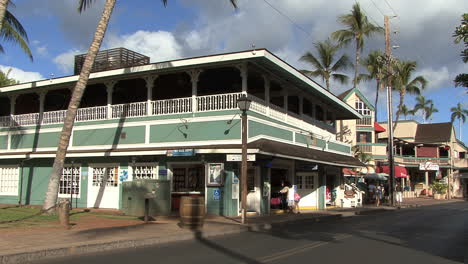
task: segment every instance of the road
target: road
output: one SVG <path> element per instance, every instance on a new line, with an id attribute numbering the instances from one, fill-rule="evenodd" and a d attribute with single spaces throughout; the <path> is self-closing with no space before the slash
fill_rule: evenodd
<path id="1" fill-rule="evenodd" d="M 443 205 L 400 210 L 395 212 L 388 212 L 371 215 L 351 217 L 321 223 L 305 222 L 297 222 L 278 225 L 268 230 L 244 233 L 207 239 L 202 238 L 192 241 L 168 244 L 162 246 L 107 252 L 101 254 L 58 259 L 41 262 L 50 264 L 63 263 L 69 264 L 80 263 L 92 264 L 97 263 L 130 263 L 134 264 L 143 263 L 249 263 L 360 263 L 382 264 L 409 263 L 468 263 L 468 202 L 458 202 Z"/>

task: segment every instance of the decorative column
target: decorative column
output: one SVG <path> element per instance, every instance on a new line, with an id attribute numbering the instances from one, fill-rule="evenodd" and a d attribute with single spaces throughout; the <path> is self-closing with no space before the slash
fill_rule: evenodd
<path id="1" fill-rule="evenodd" d="M 190 76 L 191 77 L 192 91 L 192 111 L 193 113 L 198 112 L 197 96 L 198 94 L 198 85 L 199 77 L 202 71 L 203 70 L 197 69 L 193 70 L 191 70 L 187 72 Z"/>
<path id="2" fill-rule="evenodd" d="M 107 119 L 111 119 L 112 117 L 112 110 L 111 105 L 112 107 L 112 101 L 113 89 L 117 81 L 108 81 L 110 82 L 106 82 L 105 85 L 107 88 Z"/>
<path id="3" fill-rule="evenodd" d="M 152 111 L 152 107 L 151 103 L 152 99 L 152 91 L 154 86 L 154 82 L 158 77 L 158 75 L 148 75 L 150 76 L 146 76 L 142 79 L 144 79 L 146 83 L 147 93 L 147 108 L 146 112 L 147 116 L 155 114 Z"/>
<path id="4" fill-rule="evenodd" d="M 270 114 L 270 80 L 267 75 L 263 75 L 264 81 L 265 98 L 266 108 L 267 106 L 266 113 L 268 117 Z"/>

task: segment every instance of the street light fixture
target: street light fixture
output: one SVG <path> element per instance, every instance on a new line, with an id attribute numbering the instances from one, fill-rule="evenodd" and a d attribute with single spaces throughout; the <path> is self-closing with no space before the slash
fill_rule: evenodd
<path id="1" fill-rule="evenodd" d="M 242 112 L 241 117 L 242 135 L 241 133 L 242 147 L 242 151 L 241 174 L 241 182 L 242 186 L 241 199 L 241 212 L 242 224 L 246 224 L 247 220 L 246 221 L 247 207 L 247 113 L 246 113 L 249 109 L 252 101 L 244 95 L 237 100 L 237 104 L 239 108 Z"/>

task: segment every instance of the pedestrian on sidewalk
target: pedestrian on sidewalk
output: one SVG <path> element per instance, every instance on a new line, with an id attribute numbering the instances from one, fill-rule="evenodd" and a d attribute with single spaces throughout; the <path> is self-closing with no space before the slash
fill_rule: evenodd
<path id="1" fill-rule="evenodd" d="M 401 206 L 402 202 L 402 194 L 403 190 L 401 185 L 398 181 L 395 189 L 396 192 L 395 197 L 396 203 L 399 205 L 397 206 Z"/>
<path id="2" fill-rule="evenodd" d="M 379 184 L 381 185 L 377 185 L 376 190 L 376 206 L 378 207 L 380 204 L 383 198 L 383 194 L 384 190 L 383 185 Z"/>
<path id="3" fill-rule="evenodd" d="M 289 187 L 289 183 L 283 181 L 281 184 L 282 188 L 279 192 L 281 196 L 281 208 L 282 210 L 286 210 L 288 208 L 288 204 L 287 200 L 288 200 Z"/>
<path id="4" fill-rule="evenodd" d="M 299 203 L 301 198 L 299 194 L 298 194 L 296 189 L 295 188 L 294 199 L 294 206 L 296 210 L 296 213 L 299 214 L 300 214 L 300 212 Z"/>
<path id="5" fill-rule="evenodd" d="M 295 204 L 295 186 L 289 185 L 288 194 L 288 210 L 291 214 L 292 213 L 294 212 Z"/>

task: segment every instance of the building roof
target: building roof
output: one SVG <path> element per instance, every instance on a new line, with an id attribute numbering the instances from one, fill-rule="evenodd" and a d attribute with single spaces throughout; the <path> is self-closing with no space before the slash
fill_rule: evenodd
<path id="1" fill-rule="evenodd" d="M 337 119 L 357 119 L 363 117 L 354 108 L 345 103 L 333 94 L 269 51 L 265 49 L 252 50 L 190 58 L 154 63 L 148 65 L 124 68 L 99 72 L 91 73 L 89 80 L 90 84 L 107 80 L 116 76 L 125 75 L 125 78 L 142 76 L 146 76 L 152 74 L 161 74 L 169 71 L 180 70 L 186 70 L 196 67 L 200 68 L 207 67 L 212 67 L 215 65 L 234 65 L 248 62 L 283 80 L 287 83 L 295 86 L 304 92 L 310 94 L 335 110 Z M 63 88 L 74 84 L 78 79 L 78 75 L 69 76 L 25 83 L 10 86 L 0 87 L 0 96 L 21 92 L 33 92 L 41 89 L 55 87 Z"/>
<path id="2" fill-rule="evenodd" d="M 354 89 L 352 88 L 350 89 L 349 89 L 345 91 L 337 96 L 339 99 L 344 100 L 344 98 Z"/>
<path id="3" fill-rule="evenodd" d="M 447 142 L 451 140 L 452 127 L 452 123 L 447 122 L 445 123 L 422 124 L 418 124 L 415 136 L 415 142 L 427 143 L 436 142 Z"/>
<path id="4" fill-rule="evenodd" d="M 343 101 L 346 102 L 347 99 L 354 93 L 356 93 L 357 97 L 358 97 L 373 111 L 375 110 L 373 105 L 368 101 L 367 97 L 365 97 L 363 93 L 357 88 L 352 88 L 338 95 L 337 97 Z M 351 105 L 352 107 L 354 106 L 352 105 Z"/>

